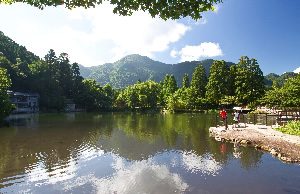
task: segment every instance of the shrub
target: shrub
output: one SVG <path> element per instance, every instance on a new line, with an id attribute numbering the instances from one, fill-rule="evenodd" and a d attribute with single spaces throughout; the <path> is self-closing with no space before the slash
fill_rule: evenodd
<path id="1" fill-rule="evenodd" d="M 277 130 L 279 131 L 287 134 L 300 136 L 300 121 L 289 121 L 285 127 L 278 128 Z"/>

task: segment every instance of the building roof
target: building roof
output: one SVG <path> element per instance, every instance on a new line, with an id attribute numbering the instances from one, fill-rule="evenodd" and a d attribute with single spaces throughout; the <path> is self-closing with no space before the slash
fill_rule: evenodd
<path id="1" fill-rule="evenodd" d="M 8 94 L 12 96 L 20 96 L 35 97 L 39 97 L 41 96 L 37 93 L 36 92 L 32 93 L 25 93 L 19 92 L 7 91 Z"/>

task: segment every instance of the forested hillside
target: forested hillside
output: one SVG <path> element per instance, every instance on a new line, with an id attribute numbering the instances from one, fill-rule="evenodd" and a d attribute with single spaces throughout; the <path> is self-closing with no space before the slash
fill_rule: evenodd
<path id="1" fill-rule="evenodd" d="M 32 63 L 32 62 L 40 60 L 38 59 L 40 58 L 31 52 L 27 51 L 27 49 L 23 46 L 20 45 L 16 43 L 11 39 L 7 36 L 6 37 L 2 31 L 0 31 L 0 52 L 2 52 L 11 63 L 17 63 L 17 59 L 19 58 L 22 62 L 26 62 L 28 64 Z"/>
<path id="2" fill-rule="evenodd" d="M 135 83 L 139 79 L 143 82 L 147 80 L 151 80 L 157 82 L 163 81 L 166 74 L 172 75 L 173 74 L 180 87 L 182 87 L 182 80 L 185 73 L 189 75 L 190 81 L 195 68 L 202 64 L 205 69 L 208 77 L 209 75 L 209 71 L 211 66 L 214 61 L 213 59 L 209 59 L 201 61 L 184 62 L 176 64 L 166 64 L 161 62 L 155 61 L 145 56 L 134 54 L 125 57 L 116 62 L 112 63 L 107 63 L 103 65 L 87 68 L 85 67 L 81 68 L 81 74 L 84 78 L 95 79 L 100 85 L 104 85 L 109 82 L 113 88 L 124 88 Z M 227 62 L 229 67 L 235 63 Z M 90 70 L 90 74 L 88 75 L 88 70 Z"/>
<path id="3" fill-rule="evenodd" d="M 287 79 L 292 78 L 296 78 L 298 74 L 293 72 L 286 72 L 284 73 L 280 76 L 274 73 L 271 73 L 267 75 L 264 77 L 264 81 L 267 86 L 267 87 L 271 87 L 273 84 L 273 82 L 274 80 L 277 85 L 277 87 L 282 87 L 284 83 L 285 83 Z"/>

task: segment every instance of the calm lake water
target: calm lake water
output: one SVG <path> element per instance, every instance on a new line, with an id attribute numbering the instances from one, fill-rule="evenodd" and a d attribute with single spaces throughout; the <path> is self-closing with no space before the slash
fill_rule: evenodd
<path id="1" fill-rule="evenodd" d="M 0 193 L 126 193 L 231 193 L 300 193 L 300 164 L 286 164 L 268 154 L 250 147 L 234 146 L 233 144 L 215 141 L 214 137 L 209 137 L 208 128 L 215 125 L 215 115 L 203 114 L 150 114 L 128 113 L 71 113 L 69 114 L 49 114 L 15 115 L 11 118 L 10 127 L 0 127 Z"/>

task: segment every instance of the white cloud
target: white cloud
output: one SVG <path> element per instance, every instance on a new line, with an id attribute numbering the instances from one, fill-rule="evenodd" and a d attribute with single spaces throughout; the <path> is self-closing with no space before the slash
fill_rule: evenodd
<path id="1" fill-rule="evenodd" d="M 89 39 L 95 43 L 107 40 L 111 40 L 113 44 L 112 48 L 106 50 L 111 56 L 111 62 L 121 58 L 129 54 L 139 54 L 152 57 L 154 52 L 162 52 L 168 49 L 170 43 L 178 41 L 190 27 L 176 21 L 171 20 L 165 21 L 158 18 L 152 18 L 148 13 L 142 12 L 135 12 L 131 17 L 125 17 L 114 14 L 112 14 L 112 6 L 107 3 L 103 3 L 102 5 L 92 9 L 79 9 L 68 11 L 69 17 L 75 19 L 79 18 L 80 19 L 84 18 L 91 22 L 92 33 L 88 34 Z"/>
<path id="2" fill-rule="evenodd" d="M 24 4 L 20 4 L 14 5 L 14 9 L 9 6 L 5 6 L 5 14 L 0 12 L 1 17 L 13 18 L 8 22 L 6 22 L 1 26 L 6 34 L 22 45 L 26 46 L 27 49 L 41 57 L 44 57 L 50 49 L 54 49 L 57 55 L 63 52 L 69 53 L 71 62 L 77 62 L 83 65 L 88 66 L 99 65 L 105 62 L 111 62 L 119 59 L 129 54 L 139 54 L 151 57 L 155 57 L 155 52 L 163 52 L 169 49 L 169 44 L 176 42 L 191 28 L 179 21 L 169 20 L 165 21 L 158 18 L 152 18 L 149 14 L 142 11 L 134 12 L 132 16 L 124 17 L 112 13 L 113 6 L 106 1 L 102 4 L 91 9 L 78 8 L 71 10 L 66 9 L 61 6 L 54 8 L 48 7 L 44 10 L 39 10 L 31 6 Z M 20 29 L 26 29 L 20 33 Z"/>
<path id="3" fill-rule="evenodd" d="M 293 71 L 295 72 L 293 73 L 299 73 L 300 71 L 300 67 L 299 67 Z"/>
<path id="4" fill-rule="evenodd" d="M 171 57 L 176 58 L 179 53 L 176 49 L 173 49 L 170 54 Z"/>
<path id="5" fill-rule="evenodd" d="M 185 61 L 192 61 L 199 60 L 199 58 L 204 57 L 210 57 L 223 56 L 223 53 L 218 43 L 206 42 L 204 42 L 197 46 L 186 46 L 179 51 L 176 51 L 174 48 L 171 52 L 171 56 L 175 57 L 178 55 L 182 56 L 181 57 L 180 61 L 182 62 Z"/>

